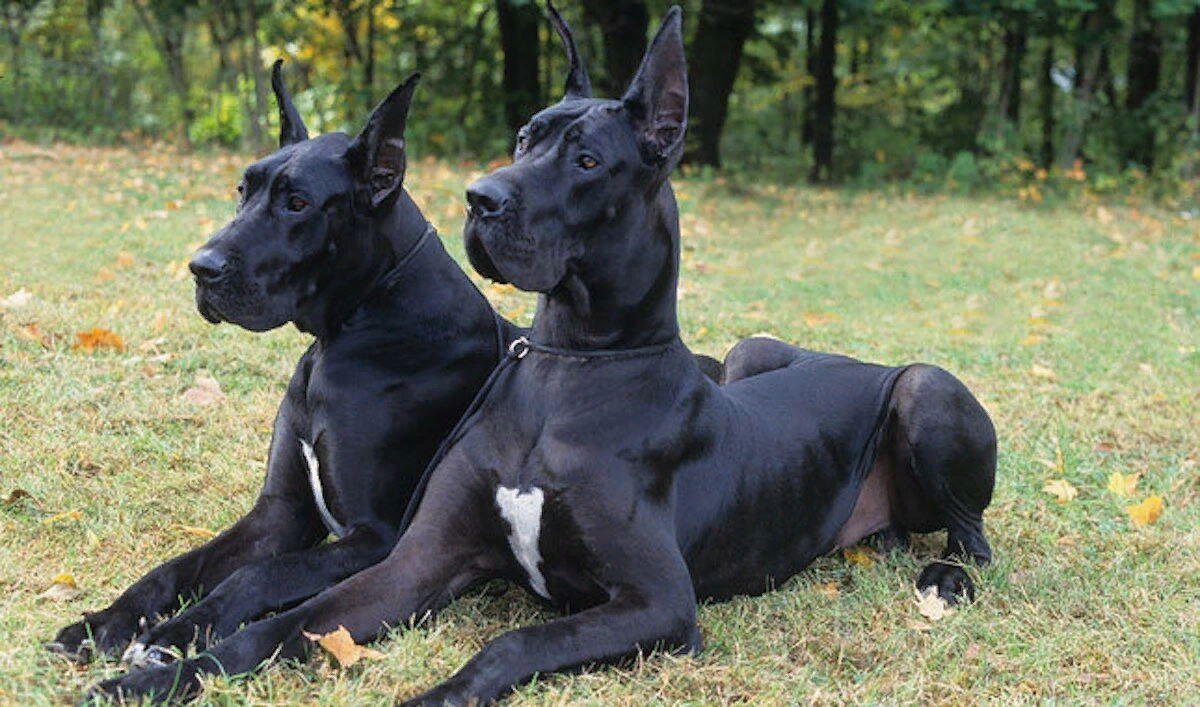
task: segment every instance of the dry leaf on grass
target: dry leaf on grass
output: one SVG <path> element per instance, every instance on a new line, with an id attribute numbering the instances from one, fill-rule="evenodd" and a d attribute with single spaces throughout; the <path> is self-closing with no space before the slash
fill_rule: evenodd
<path id="1" fill-rule="evenodd" d="M 22 288 L 7 297 L 0 299 L 0 307 L 8 309 L 16 309 L 24 306 L 30 302 L 33 298 L 32 294 L 23 288 Z"/>
<path id="2" fill-rule="evenodd" d="M 1142 502 L 1142 503 L 1127 507 L 1126 510 L 1134 524 L 1138 526 L 1142 526 L 1155 522 L 1161 514 L 1163 509 L 1163 500 L 1161 496 L 1157 495 L 1151 495 Z"/>
<path id="3" fill-rule="evenodd" d="M 71 574 L 64 573 L 55 577 L 51 586 L 43 592 L 37 595 L 36 600 L 50 600 L 60 602 L 66 602 L 71 601 L 78 597 L 83 592 L 78 587 L 74 578 Z"/>
<path id="4" fill-rule="evenodd" d="M 839 594 L 839 589 L 837 584 L 832 582 L 818 584 L 813 586 L 814 591 L 830 599 L 836 599 Z"/>
<path id="5" fill-rule="evenodd" d="M 336 631 L 323 635 L 319 635 L 306 632 L 302 632 L 305 637 L 317 643 L 331 655 L 335 658 L 341 668 L 348 668 L 363 658 L 377 659 L 384 657 L 382 653 L 355 643 L 347 629 L 340 624 Z"/>
<path id="6" fill-rule="evenodd" d="M 1042 378 L 1048 380 L 1052 380 L 1056 377 L 1055 374 L 1051 368 L 1035 363 L 1031 365 L 1030 373 L 1031 375 L 1038 378 Z"/>
<path id="7" fill-rule="evenodd" d="M 1078 494 L 1078 489 L 1064 479 L 1056 479 L 1046 483 L 1042 490 L 1054 496 L 1057 502 L 1061 504 L 1067 503 L 1075 499 Z"/>
<path id="8" fill-rule="evenodd" d="M 183 533 L 205 538 L 211 538 L 216 536 L 216 532 L 201 527 L 182 525 L 174 526 Z"/>
<path id="9" fill-rule="evenodd" d="M 917 610 L 921 614 L 932 621 L 938 621 L 954 611 L 945 600 L 939 596 L 935 587 L 927 587 L 923 590 L 915 589 Z"/>
<path id="10" fill-rule="evenodd" d="M 199 405 L 209 405 L 217 402 L 225 397 L 217 380 L 213 378 L 204 376 L 198 376 L 193 386 L 185 391 L 181 396 L 183 400 Z"/>
<path id="11" fill-rule="evenodd" d="M 53 524 L 62 520 L 81 520 L 83 516 L 81 510 L 71 510 L 73 511 L 61 512 L 49 517 L 42 521 L 45 524 Z"/>
<path id="12" fill-rule="evenodd" d="M 849 548 L 843 549 L 843 555 L 847 562 L 856 565 L 865 569 L 869 569 L 875 564 L 875 560 L 871 551 L 867 548 L 860 545 Z"/>
<path id="13" fill-rule="evenodd" d="M 1129 474 L 1122 474 L 1118 472 L 1113 472 L 1109 477 L 1107 489 L 1114 494 L 1122 496 L 1131 496 L 1135 490 L 1140 474 L 1137 472 Z"/>
<path id="14" fill-rule="evenodd" d="M 118 335 L 106 329 L 95 327 L 89 331 L 76 333 L 77 342 L 72 346 L 73 350 L 82 350 L 89 353 L 99 349 L 111 349 L 119 352 L 124 349 L 123 339 Z"/>
<path id="15" fill-rule="evenodd" d="M 33 500 L 33 495 L 23 489 L 17 488 L 11 491 L 2 501 L 3 505 L 12 505 L 24 498 L 28 498 Z"/>
<path id="16" fill-rule="evenodd" d="M 838 319 L 839 315 L 836 313 L 828 313 L 805 311 L 801 313 L 801 317 L 805 324 L 810 328 L 818 328 Z"/>

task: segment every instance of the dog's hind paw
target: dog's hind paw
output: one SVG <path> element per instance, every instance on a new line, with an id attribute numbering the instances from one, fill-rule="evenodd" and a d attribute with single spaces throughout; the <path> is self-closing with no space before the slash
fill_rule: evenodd
<path id="1" fill-rule="evenodd" d="M 946 560 L 937 560 L 925 567 L 916 582 L 918 591 L 923 592 L 931 588 L 935 589 L 937 593 L 949 606 L 953 606 L 964 600 L 969 603 L 975 600 L 975 590 L 972 582 L 965 568 L 962 564 Z"/>

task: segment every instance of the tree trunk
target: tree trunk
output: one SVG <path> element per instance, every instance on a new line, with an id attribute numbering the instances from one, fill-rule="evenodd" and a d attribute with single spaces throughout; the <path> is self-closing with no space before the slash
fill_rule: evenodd
<path id="1" fill-rule="evenodd" d="M 998 103 L 998 111 L 1001 117 L 1015 129 L 1019 126 L 1022 94 L 1021 88 L 1022 66 L 1027 46 L 1026 19 L 1025 13 L 1017 13 L 1010 21 L 1003 38 L 1004 50 L 1001 69 L 1001 91 Z"/>
<path id="2" fill-rule="evenodd" d="M 170 87 L 180 101 L 183 138 L 186 149 L 190 150 L 192 146 L 190 140 L 190 126 L 194 120 L 194 111 L 189 102 L 189 80 L 184 59 L 184 43 L 186 35 L 186 5 L 171 5 L 167 7 L 153 5 L 148 9 L 145 4 L 145 0 L 131 0 L 131 3 L 144 27 L 151 37 L 167 70 Z"/>
<path id="3" fill-rule="evenodd" d="M 1041 158 L 1042 166 L 1048 169 L 1054 163 L 1054 135 L 1055 129 L 1054 96 L 1056 88 L 1053 78 L 1053 73 L 1055 58 L 1054 38 L 1052 34 L 1046 37 L 1046 44 L 1043 51 L 1040 74 L 1040 110 L 1042 122 L 1041 139 Z"/>
<path id="4" fill-rule="evenodd" d="M 605 72 L 601 81 L 592 84 L 600 87 L 607 96 L 616 97 L 622 94 L 635 73 L 647 46 L 648 12 L 644 0 L 584 0 L 583 5 L 588 21 L 599 26 L 603 39 Z"/>
<path id="5" fill-rule="evenodd" d="M 805 85 L 802 92 L 803 108 L 803 118 L 801 134 L 801 143 L 806 146 L 811 144 L 813 135 L 813 117 L 815 112 L 814 97 L 814 89 L 816 78 L 816 53 L 814 49 L 816 13 L 809 7 L 805 12 L 805 62 L 806 72 L 810 82 Z"/>
<path id="6" fill-rule="evenodd" d="M 744 45 L 754 26 L 754 0 L 704 0 L 699 16 L 697 29 L 692 42 L 689 60 L 690 69 L 689 74 L 691 97 L 689 105 L 689 133 L 695 140 L 685 156 L 685 161 L 720 167 L 720 140 L 727 114 L 728 101 L 739 70 Z"/>
<path id="7" fill-rule="evenodd" d="M 1198 82 L 1200 78 L 1200 7 L 1196 7 L 1188 17 L 1187 30 L 1187 38 L 1185 64 L 1185 107 L 1193 117 L 1193 120 L 1200 119 L 1200 114 L 1197 110 L 1197 97 L 1200 93 Z"/>
<path id="8" fill-rule="evenodd" d="M 1147 171 L 1152 170 L 1155 156 L 1155 125 L 1143 115 L 1139 115 L 1140 110 L 1157 90 L 1161 63 L 1162 41 L 1155 21 L 1151 16 L 1151 0 L 1135 0 L 1127 70 L 1127 89 L 1125 105 L 1127 114 L 1126 133 L 1129 137 L 1125 154 L 1126 161 L 1141 164 Z"/>
<path id="9" fill-rule="evenodd" d="M 1076 65 L 1076 96 L 1074 112 L 1070 116 L 1059 161 L 1063 169 L 1069 169 L 1078 157 L 1086 127 L 1090 117 L 1095 86 L 1103 54 L 1104 44 L 1112 8 L 1109 3 L 1098 3 L 1096 9 L 1090 10 L 1082 21 L 1077 46 L 1086 48 L 1081 55 L 1077 52 L 1078 59 L 1083 65 Z"/>
<path id="10" fill-rule="evenodd" d="M 542 19 L 539 7 L 531 2 L 516 4 L 511 0 L 496 0 L 496 4 L 503 56 L 503 96 L 506 122 L 510 131 L 510 146 L 514 144 L 516 131 L 535 113 L 541 108 L 540 99 L 538 66 L 539 62 L 539 29 Z"/>
<path id="11" fill-rule="evenodd" d="M 366 102 L 366 110 L 370 111 L 375 104 L 374 87 L 376 53 L 375 48 L 376 36 L 375 13 L 375 0 L 367 0 L 366 7 L 367 16 L 366 45 L 363 66 L 363 90 Z"/>
<path id="12" fill-rule="evenodd" d="M 820 37 L 816 65 L 816 96 L 812 135 L 813 141 L 813 163 L 809 176 L 810 183 L 827 183 L 832 180 L 833 168 L 835 96 L 837 80 L 835 73 L 838 22 L 839 18 L 838 0 L 823 0 L 820 10 Z"/>
<path id="13" fill-rule="evenodd" d="M 258 35 L 258 11 L 255 0 L 249 0 L 245 5 L 245 11 L 238 14 L 243 23 L 243 32 L 250 43 L 250 57 L 243 57 L 243 72 L 253 83 L 254 97 L 252 107 L 247 112 L 249 116 L 249 145 L 253 151 L 257 152 L 267 147 L 266 133 L 263 128 L 267 122 L 268 111 L 266 89 L 261 63 L 261 47 Z"/>

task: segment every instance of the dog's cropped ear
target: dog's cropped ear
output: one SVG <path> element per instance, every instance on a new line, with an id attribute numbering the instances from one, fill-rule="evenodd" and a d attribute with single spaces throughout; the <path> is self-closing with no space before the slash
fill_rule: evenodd
<path id="1" fill-rule="evenodd" d="M 347 148 L 345 155 L 352 174 L 369 192 L 370 208 L 374 210 L 393 202 L 403 181 L 406 165 L 404 134 L 408 112 L 413 94 L 420 77 L 420 73 L 414 73 L 408 80 L 394 90 L 374 109 L 363 129 Z"/>
<path id="2" fill-rule="evenodd" d="M 569 67 L 563 100 L 571 100 L 592 97 L 589 77 L 583 65 L 571 31 L 568 25 L 558 12 L 551 0 L 547 0 L 546 6 L 549 13 L 551 23 L 561 39 L 568 56 Z"/>
<path id="3" fill-rule="evenodd" d="M 272 87 L 275 95 L 280 117 L 280 148 L 309 139 L 308 132 L 286 89 L 282 79 L 281 68 L 283 60 L 277 58 L 272 69 Z"/>
<path id="4" fill-rule="evenodd" d="M 662 22 L 622 100 L 630 115 L 643 152 L 652 161 L 672 167 L 681 155 L 688 109 L 688 86 L 679 6 L 674 6 L 668 13 Z"/>

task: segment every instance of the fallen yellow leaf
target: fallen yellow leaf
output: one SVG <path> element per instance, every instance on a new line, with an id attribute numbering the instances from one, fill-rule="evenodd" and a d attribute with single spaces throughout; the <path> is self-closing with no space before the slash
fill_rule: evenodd
<path id="1" fill-rule="evenodd" d="M 1030 374 L 1036 377 L 1048 380 L 1052 380 L 1056 377 L 1054 371 L 1048 367 L 1035 363 L 1031 365 Z"/>
<path id="2" fill-rule="evenodd" d="M 1141 473 L 1123 474 L 1119 472 L 1113 472 L 1109 477 L 1108 490 L 1115 494 L 1122 496 L 1129 496 L 1133 494 Z"/>
<path id="3" fill-rule="evenodd" d="M 1025 346 L 1032 346 L 1042 341 L 1043 337 L 1035 334 L 1032 334 L 1027 336 L 1020 340 L 1020 345 Z"/>
<path id="4" fill-rule="evenodd" d="M 48 524 L 52 524 L 61 520 L 82 520 L 82 512 L 79 510 L 73 510 L 71 511 L 59 513 L 45 519 L 43 523 Z"/>
<path id="5" fill-rule="evenodd" d="M 122 251 L 118 253 L 115 267 L 119 269 L 131 266 L 134 264 L 134 256 L 128 252 Z"/>
<path id="6" fill-rule="evenodd" d="M 1042 490 L 1056 497 L 1057 503 L 1064 504 L 1076 499 L 1078 491 L 1074 486 L 1064 479 L 1056 479 L 1046 483 Z"/>
<path id="7" fill-rule="evenodd" d="M 837 313 L 822 313 L 818 312 L 804 311 L 801 316 L 806 325 L 811 328 L 817 328 L 838 319 Z"/>
<path id="8" fill-rule="evenodd" d="M 78 587 L 73 576 L 64 572 L 55 577 L 51 586 L 41 593 L 36 596 L 36 600 L 49 600 L 61 602 L 71 601 L 78 597 L 83 592 Z"/>
<path id="9" fill-rule="evenodd" d="M 1126 510 L 1134 524 L 1138 526 L 1146 525 L 1155 522 L 1161 514 L 1163 509 L 1163 499 L 1157 495 L 1151 495 L 1142 502 L 1142 503 L 1126 507 Z"/>
<path id="10" fill-rule="evenodd" d="M 205 528 L 184 525 L 176 526 L 179 530 L 187 534 L 208 538 L 215 537 L 216 533 Z"/>
<path id="11" fill-rule="evenodd" d="M 864 547 L 860 545 L 849 548 L 843 549 L 843 557 L 850 563 L 866 569 L 870 568 L 874 565 L 875 561 L 870 551 Z"/>
<path id="12" fill-rule="evenodd" d="M 830 599 L 836 599 L 839 593 L 838 584 L 831 582 L 825 583 L 814 585 L 813 589 L 818 593 Z"/>
<path id="13" fill-rule="evenodd" d="M 124 349 L 123 339 L 117 334 L 105 329 L 95 327 L 87 332 L 76 333 L 77 342 L 72 346 L 73 350 L 83 350 L 90 353 L 98 349 L 106 348 L 120 351 Z"/>
<path id="14" fill-rule="evenodd" d="M 356 644 L 347 629 L 340 624 L 335 631 L 322 635 L 302 632 L 306 638 L 317 643 L 335 658 L 341 668 L 347 668 L 364 658 L 378 659 L 383 657 L 383 653 Z"/>

